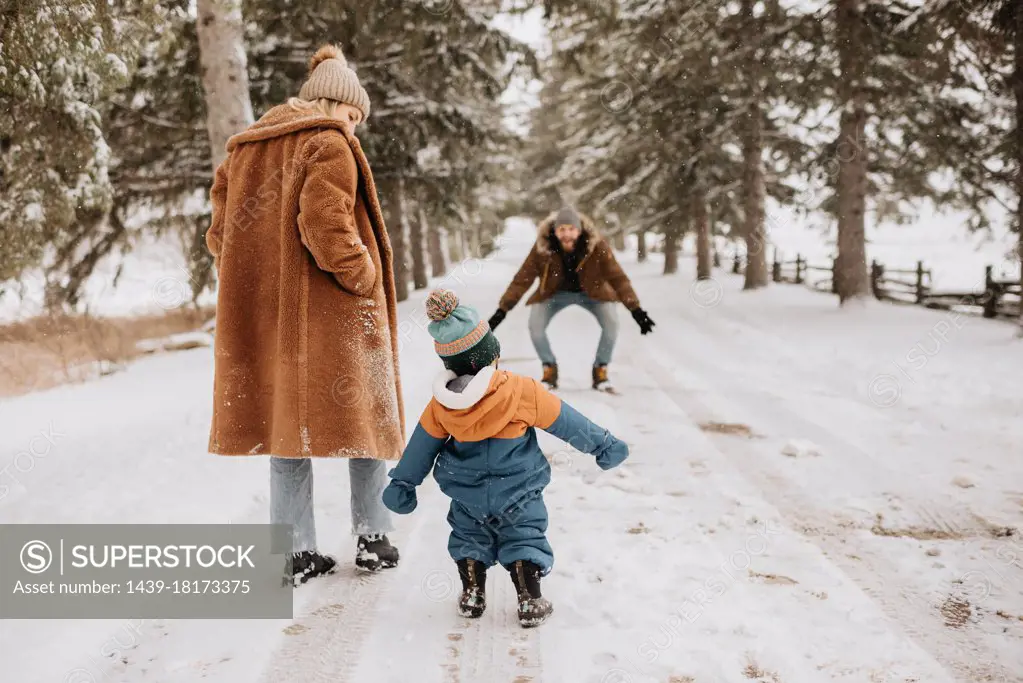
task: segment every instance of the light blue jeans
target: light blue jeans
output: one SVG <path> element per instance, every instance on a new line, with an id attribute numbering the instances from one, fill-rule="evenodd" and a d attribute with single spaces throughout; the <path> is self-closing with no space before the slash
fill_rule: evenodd
<path id="1" fill-rule="evenodd" d="M 313 474 L 311 458 L 288 458 L 270 457 L 271 524 L 293 524 L 293 553 L 317 549 L 313 502 Z M 390 513 L 382 503 L 382 492 L 388 482 L 386 474 L 388 463 L 382 460 L 349 458 L 351 502 L 352 534 L 356 536 L 387 533 L 393 530 Z"/>
<path id="2" fill-rule="evenodd" d="M 552 350 L 546 329 L 555 315 L 562 310 L 571 305 L 581 306 L 595 316 L 601 328 L 601 334 L 597 347 L 594 365 L 610 364 L 618 332 L 617 303 L 596 301 L 583 293 L 559 291 L 550 299 L 530 306 L 529 331 L 533 344 L 542 363 L 547 364 L 556 364 L 556 358 Z"/>

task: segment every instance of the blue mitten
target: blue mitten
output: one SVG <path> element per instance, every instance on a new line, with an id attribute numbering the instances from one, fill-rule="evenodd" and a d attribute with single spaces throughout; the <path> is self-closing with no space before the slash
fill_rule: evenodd
<path id="1" fill-rule="evenodd" d="M 408 514 L 414 511 L 417 506 L 417 498 L 415 486 L 399 480 L 392 480 L 390 484 L 386 487 L 382 495 L 383 502 L 388 509 L 398 514 Z"/>
<path id="2" fill-rule="evenodd" d="M 596 461 L 599 467 L 603 470 L 608 470 L 621 464 L 629 456 L 629 449 L 626 443 L 614 437 L 609 434 L 610 442 L 605 444 L 598 453 L 596 457 Z"/>

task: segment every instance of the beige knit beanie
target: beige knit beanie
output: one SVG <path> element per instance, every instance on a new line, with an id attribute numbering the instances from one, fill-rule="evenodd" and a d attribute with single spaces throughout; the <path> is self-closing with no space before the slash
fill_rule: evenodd
<path id="1" fill-rule="evenodd" d="M 362 112 L 364 121 L 370 114 L 370 102 L 366 90 L 362 88 L 354 71 L 350 69 L 340 49 L 332 45 L 325 45 L 316 52 L 310 61 L 308 78 L 301 88 L 299 97 L 304 100 L 315 100 L 321 98 L 326 98 L 354 106 Z"/>

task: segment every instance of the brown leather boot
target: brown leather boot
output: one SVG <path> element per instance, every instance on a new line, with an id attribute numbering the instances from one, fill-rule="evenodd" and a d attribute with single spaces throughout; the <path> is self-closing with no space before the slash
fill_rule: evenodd
<path id="1" fill-rule="evenodd" d="M 592 387 L 597 390 L 614 393 L 614 388 L 609 379 L 607 365 L 598 365 L 593 367 L 592 372 Z"/>
<path id="2" fill-rule="evenodd" d="M 543 371 L 542 382 L 550 389 L 557 389 L 558 385 L 558 368 L 557 364 L 543 364 Z"/>

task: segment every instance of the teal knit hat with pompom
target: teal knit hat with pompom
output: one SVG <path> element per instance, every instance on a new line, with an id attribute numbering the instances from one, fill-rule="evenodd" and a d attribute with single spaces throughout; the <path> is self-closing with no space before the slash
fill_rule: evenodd
<path id="1" fill-rule="evenodd" d="M 449 290 L 442 289 L 431 292 L 426 301 L 426 312 L 431 321 L 427 328 L 435 343 L 435 349 L 446 367 L 458 375 L 474 374 L 493 363 L 500 355 L 500 344 L 490 329 L 488 322 L 480 319 L 478 312 L 471 306 L 461 305 L 456 294 Z"/>

